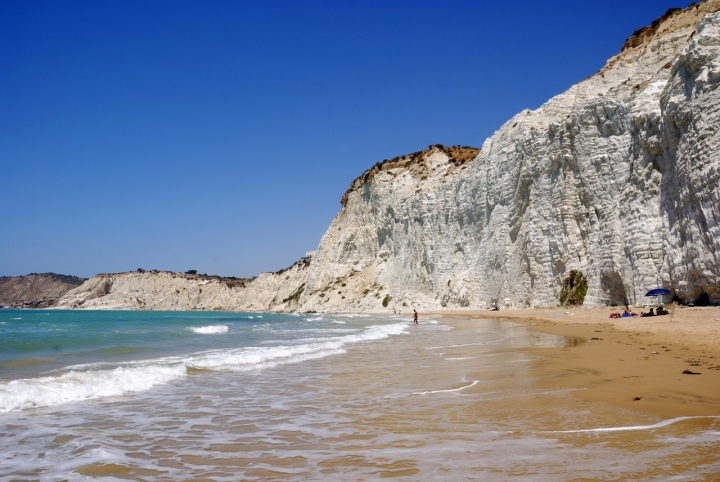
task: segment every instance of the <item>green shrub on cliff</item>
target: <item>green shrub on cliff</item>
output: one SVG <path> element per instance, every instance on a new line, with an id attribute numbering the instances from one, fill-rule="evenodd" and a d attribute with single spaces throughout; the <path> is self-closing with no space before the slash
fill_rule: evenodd
<path id="1" fill-rule="evenodd" d="M 286 302 L 298 300 L 303 292 L 305 287 L 305 283 L 304 282 L 301 286 L 288 297 L 284 299 L 283 298 L 283 303 L 288 303 Z"/>
<path id="2" fill-rule="evenodd" d="M 568 276 L 563 281 L 562 287 L 559 300 L 562 306 L 567 305 L 579 306 L 583 304 L 588 289 L 587 280 L 581 271 L 577 270 L 571 270 Z"/>

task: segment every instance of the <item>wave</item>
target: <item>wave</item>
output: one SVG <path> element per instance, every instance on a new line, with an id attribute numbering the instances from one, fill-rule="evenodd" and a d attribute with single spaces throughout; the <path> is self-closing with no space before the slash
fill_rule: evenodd
<path id="1" fill-rule="evenodd" d="M 228 370 L 243 370 L 270 367 L 285 363 L 305 360 L 308 355 L 316 358 L 344 352 L 344 345 L 376 340 L 403 333 L 407 328 L 407 324 L 400 324 L 372 326 L 362 332 L 324 339 L 313 339 L 306 343 L 298 345 L 283 345 L 267 347 L 251 347 L 236 349 L 203 352 L 187 358 L 186 363 L 193 368 Z"/>
<path id="2" fill-rule="evenodd" d="M 509 337 L 502 335 L 501 339 L 486 341 L 469 343 L 448 345 L 449 346 L 438 346 L 422 347 L 423 349 L 430 350 L 440 349 L 455 348 L 461 348 L 471 346 L 483 346 L 496 344 L 500 343 L 504 341 Z"/>
<path id="3" fill-rule="evenodd" d="M 347 345 L 367 341 L 377 340 L 404 333 L 408 326 L 405 322 L 387 325 L 377 325 L 366 328 L 363 332 L 333 337 L 299 345 L 258 346 L 230 349 L 210 350 L 182 356 L 172 356 L 140 361 L 113 363 L 102 362 L 65 367 L 69 372 L 56 376 L 15 380 L 10 382 L 0 382 L 0 414 L 20 409 L 46 407 L 63 403 L 121 395 L 145 390 L 188 376 L 188 370 L 241 371 L 264 369 L 344 353 Z"/>
<path id="4" fill-rule="evenodd" d="M 185 375 L 185 367 L 177 366 L 130 367 L 119 367 L 112 370 L 99 370 L 87 372 L 71 371 L 60 376 L 17 380 L 0 385 L 0 414 L 19 409 L 47 406 L 102 397 L 122 395 L 126 393 L 144 390 L 170 381 Z"/>
<path id="5" fill-rule="evenodd" d="M 453 389 L 444 389 L 427 391 L 419 392 L 415 392 L 411 395 L 422 395 L 440 393 L 444 393 L 455 392 L 470 388 L 476 385 L 480 380 L 476 380 L 471 383 L 465 386 Z"/>
<path id="6" fill-rule="evenodd" d="M 213 334 L 224 333 L 228 332 L 228 326 L 222 325 L 210 325 L 212 326 L 196 327 L 189 327 L 188 329 L 193 332 L 199 334 Z"/>
<path id="7" fill-rule="evenodd" d="M 650 430 L 664 427 L 681 421 L 695 419 L 720 419 L 720 416 L 684 416 L 666 420 L 650 425 L 627 426 L 603 428 L 570 430 L 552 431 L 547 431 L 542 433 L 589 433 L 608 432 L 631 431 Z"/>

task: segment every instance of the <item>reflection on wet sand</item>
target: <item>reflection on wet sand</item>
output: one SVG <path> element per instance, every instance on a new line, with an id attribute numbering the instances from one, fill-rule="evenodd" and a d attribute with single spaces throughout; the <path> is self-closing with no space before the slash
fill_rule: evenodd
<path id="1" fill-rule="evenodd" d="M 563 346 L 566 347 L 576 347 L 581 345 L 587 342 L 587 339 L 583 337 L 569 336 L 564 336 L 563 339 Z"/>
<path id="2" fill-rule="evenodd" d="M 510 479 L 529 480 L 666 480 L 713 480 L 720 471 L 719 420 L 710 418 L 681 420 L 640 431 L 608 432 L 572 432 L 579 430 L 659 424 L 663 420 L 606 405 L 578 400 L 567 388 L 537 387 L 531 366 L 538 358 L 527 347 L 574 347 L 587 342 L 581 337 L 566 337 L 530 332 L 520 325 L 498 320 L 441 320 L 438 324 L 411 325 L 406 334 L 352 346 L 345 354 L 257 372 L 209 374 L 197 373 L 171 387 L 146 392 L 132 402 L 102 402 L 103 414 L 84 415 L 79 425 L 62 425 L 82 407 L 66 407 L 33 422 L 50 433 L 65 432 L 77 435 L 56 445 L 77 444 L 90 461 L 74 472 L 84 475 L 150 480 L 369 480 L 386 477 L 414 480 Z M 89 457 L 91 450 L 103 450 L 109 455 L 99 462 Z M 83 445 L 84 438 L 103 442 Z"/>

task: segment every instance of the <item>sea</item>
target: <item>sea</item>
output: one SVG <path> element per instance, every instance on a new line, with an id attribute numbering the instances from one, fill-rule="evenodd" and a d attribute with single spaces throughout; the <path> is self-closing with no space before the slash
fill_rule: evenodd
<path id="1" fill-rule="evenodd" d="M 416 326 L 409 315 L 295 314 L 208 312 L 1 310 L 0 315 L 0 481 L 99 481 L 376 480 L 393 477 L 399 480 L 670 481 L 720 481 L 720 417 L 681 417 L 667 420 L 582 400 L 566 388 L 539 389 L 531 367 L 538 357 L 528 348 L 572 346 L 585 340 L 530 332 L 524 325 L 500 319 L 457 320 L 422 316 Z"/>

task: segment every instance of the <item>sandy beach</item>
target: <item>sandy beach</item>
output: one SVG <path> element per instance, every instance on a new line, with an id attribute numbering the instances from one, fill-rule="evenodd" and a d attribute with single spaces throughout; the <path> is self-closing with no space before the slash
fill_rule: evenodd
<path id="1" fill-rule="evenodd" d="M 683 416 L 720 415 L 720 308 L 714 307 L 676 307 L 674 315 L 611 319 L 608 314 L 619 309 L 601 308 L 509 309 L 498 311 L 465 311 L 442 315 L 457 319 L 502 318 L 523 323 L 528 329 L 552 334 L 577 337 L 577 345 L 560 348 L 529 348 L 531 352 L 541 356 L 531 368 L 537 387 L 579 389 L 571 393 L 582 400 L 602 402 L 625 409 L 644 412 L 666 418 Z M 696 374 L 682 374 L 687 370 Z"/>
<path id="2" fill-rule="evenodd" d="M 95 355 L 94 335 L 88 342 L 94 362 L 52 378 L 26 378 L 0 389 L 0 403 L 45 393 L 46 405 L 8 411 L 0 417 L 0 431 L 5 449 L 0 455 L 0 480 L 83 480 L 86 476 L 159 482 L 173 480 L 376 480 L 390 476 L 402 480 L 491 480 L 570 481 L 640 480 L 717 481 L 720 470 L 720 403 L 718 395 L 717 345 L 709 342 L 719 309 L 682 310 L 672 319 L 610 320 L 599 310 L 532 310 L 420 314 L 419 325 L 412 324 L 408 315 L 305 315 L 186 313 L 184 322 L 171 313 L 65 313 L 52 311 L 6 314 L 5 326 L 30 326 L 12 318 L 38 316 L 37 326 L 54 317 L 54 327 L 95 326 L 95 333 L 138 330 L 143 339 L 154 328 L 153 349 L 174 330 L 185 355 L 142 357 L 123 351 L 116 366 L 108 365 L 108 351 Z M 107 391 L 79 399 L 52 403 L 56 398 L 126 383 L 145 383 L 150 377 L 163 375 L 173 379 L 121 393 Z M 78 323 L 86 318 L 102 316 L 106 322 Z M 682 375 L 686 368 L 701 375 Z"/>

